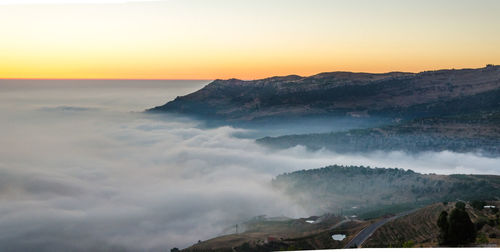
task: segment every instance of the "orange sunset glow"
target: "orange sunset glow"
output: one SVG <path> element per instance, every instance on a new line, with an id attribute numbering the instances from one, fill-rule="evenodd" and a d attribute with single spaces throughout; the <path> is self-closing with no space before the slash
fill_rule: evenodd
<path id="1" fill-rule="evenodd" d="M 200 0 L 148 1 L 95 1 L 85 4 L 80 1 L 18 1 L 0 1 L 0 78 L 109 79 L 200 79 L 235 78 L 250 79 L 289 74 L 309 75 L 326 71 L 353 71 L 372 72 L 405 71 L 414 72 L 433 69 L 478 67 L 500 63 L 500 1 L 427 1 L 385 0 L 379 1 L 357 0 L 262 1 Z"/>

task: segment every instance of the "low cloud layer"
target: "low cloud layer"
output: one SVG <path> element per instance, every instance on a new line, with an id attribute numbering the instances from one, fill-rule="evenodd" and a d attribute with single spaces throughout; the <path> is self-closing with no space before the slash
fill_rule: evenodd
<path id="1" fill-rule="evenodd" d="M 160 96 L 161 91 L 173 97 L 186 89 L 160 88 L 156 86 L 143 86 L 144 101 L 136 97 L 137 89 L 130 87 L 107 87 L 104 96 L 95 85 L 92 89 L 56 88 L 51 91 L 29 88 L 25 90 L 14 88 L 0 94 L 1 131 L 0 162 L 0 250 L 80 250 L 84 251 L 111 250 L 154 251 L 187 246 L 199 240 L 204 240 L 217 235 L 233 224 L 257 215 L 300 217 L 308 214 L 303 208 L 272 189 L 269 183 L 273 177 L 284 172 L 321 167 L 332 164 L 347 164 L 406 168 L 421 172 L 450 173 L 497 173 L 499 160 L 472 155 L 446 152 L 430 153 L 414 156 L 398 152 L 361 155 L 340 155 L 326 151 L 308 152 L 301 146 L 281 151 L 272 151 L 257 145 L 253 140 L 234 137 L 242 134 L 244 130 L 227 127 L 203 130 L 196 122 L 169 117 L 130 113 L 165 101 Z M 130 101 L 133 107 L 122 107 Z M 86 95 L 92 99 L 80 99 Z"/>

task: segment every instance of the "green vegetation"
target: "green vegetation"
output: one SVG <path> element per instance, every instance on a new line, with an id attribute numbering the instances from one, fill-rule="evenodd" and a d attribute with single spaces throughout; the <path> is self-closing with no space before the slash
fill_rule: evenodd
<path id="1" fill-rule="evenodd" d="M 490 199 L 494 200 L 500 198 L 500 176 L 474 175 L 448 175 L 420 174 L 410 170 L 396 169 L 374 168 L 359 166 L 341 166 L 335 165 L 319 169 L 297 171 L 277 176 L 273 181 L 273 185 L 284 192 L 303 206 L 310 209 L 336 213 L 341 212 L 350 215 L 354 214 L 361 218 L 374 218 L 387 214 L 393 214 L 437 202 L 448 201 L 453 201 L 457 199 L 470 200 L 479 199 L 486 200 Z"/>
<path id="2" fill-rule="evenodd" d="M 486 204 L 486 202 L 484 201 L 475 200 L 471 202 L 471 205 L 474 209 L 478 210 L 482 210 Z"/>
<path id="3" fill-rule="evenodd" d="M 298 145 L 302 145 L 314 150 L 324 148 L 340 153 L 357 152 L 367 152 L 376 150 L 391 151 L 403 150 L 412 153 L 424 151 L 442 151 L 447 150 L 457 152 L 479 152 L 489 155 L 500 155 L 500 111 L 496 110 L 470 114 L 463 114 L 451 116 L 416 119 L 379 128 L 355 129 L 343 132 L 296 135 L 290 135 L 278 137 L 269 137 L 258 139 L 257 143 L 276 148 L 288 148 Z"/>
<path id="4" fill-rule="evenodd" d="M 409 241 L 404 242 L 402 246 L 404 248 L 413 248 L 415 246 L 415 242 L 413 240 L 409 240 Z"/>
<path id="5" fill-rule="evenodd" d="M 439 237 L 439 244 L 446 246 L 461 246 L 473 243 L 476 239 L 476 229 L 469 216 L 465 209 L 465 204 L 462 202 L 457 202 L 455 209 L 453 209 L 449 215 L 446 211 L 442 212 L 437 221 L 437 224 L 440 230 Z"/>
<path id="6" fill-rule="evenodd" d="M 455 204 L 455 208 L 459 209 L 463 211 L 465 211 L 466 204 L 464 202 L 460 201 Z"/>
<path id="7" fill-rule="evenodd" d="M 437 226 L 438 226 L 440 231 L 439 234 L 439 244 L 446 244 L 447 242 L 448 237 L 447 237 L 449 226 L 448 217 L 448 213 L 445 211 L 443 211 L 440 215 L 437 221 Z"/>
<path id="8" fill-rule="evenodd" d="M 404 248 L 419 247 L 436 247 L 439 243 L 443 246 L 474 246 L 494 243 L 500 232 L 498 216 L 492 213 L 490 209 L 477 209 L 467 206 L 465 202 L 459 201 L 447 204 L 437 203 L 423 207 L 406 215 L 388 222 L 375 231 L 362 246 L 367 248 L 394 247 Z M 374 221 L 350 221 L 337 225 L 343 218 L 329 214 L 317 217 L 323 221 L 311 225 L 305 222 L 305 219 L 293 219 L 278 221 L 270 221 L 265 218 L 258 218 L 252 221 L 252 225 L 248 226 L 248 230 L 243 233 L 223 236 L 196 244 L 185 251 L 282 251 L 342 248 L 346 246 L 351 237 L 358 233 Z M 332 234 L 344 234 L 348 237 L 342 241 L 336 241 L 331 238 Z M 489 205 L 499 206 L 500 201 L 487 201 Z M 483 227 L 477 228 L 479 222 L 484 222 Z"/>
<path id="9" fill-rule="evenodd" d="M 405 243 L 410 240 L 415 242 L 415 247 L 435 247 L 440 245 L 445 247 L 456 246 L 475 246 L 485 244 L 499 243 L 495 240 L 500 233 L 500 228 L 498 225 L 498 216 L 492 213 L 490 209 L 477 209 L 467 205 L 460 201 L 456 203 L 445 204 L 437 203 L 421 208 L 413 213 L 390 222 L 378 229 L 365 244 L 364 247 L 404 247 Z M 454 240 L 449 237 L 461 237 L 455 233 L 460 232 L 469 231 L 469 238 L 462 238 L 462 242 L 451 244 Z M 499 201 L 488 201 L 488 205 L 499 205 Z M 475 241 L 472 237 L 475 231 L 476 235 Z M 456 214 L 458 212 L 463 215 Z"/>
<path id="10" fill-rule="evenodd" d="M 480 235 L 479 233 L 476 239 L 476 243 L 479 244 L 487 244 L 489 241 L 485 234 L 484 233 L 480 233 Z"/>

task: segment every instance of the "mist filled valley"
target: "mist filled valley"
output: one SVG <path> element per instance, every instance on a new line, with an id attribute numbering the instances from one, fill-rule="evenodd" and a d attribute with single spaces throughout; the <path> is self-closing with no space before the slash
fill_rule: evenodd
<path id="1" fill-rule="evenodd" d="M 360 152 L 338 151 L 327 148 L 309 148 L 299 144 L 274 149 L 255 140 L 261 137 L 287 135 L 294 132 L 303 134 L 346 130 L 346 121 L 336 120 L 315 121 L 315 127 L 284 121 L 273 127 L 255 127 L 241 124 L 209 125 L 204 121 L 173 114 L 144 113 L 144 110 L 202 88 L 210 81 L 130 81 L 0 80 L 0 137 L 2 144 L 0 150 L 0 250 L 76 251 L 123 250 L 141 251 L 146 250 L 158 251 L 175 247 L 184 248 L 197 242 L 232 232 L 232 227 L 258 216 L 298 218 L 324 214 L 364 203 L 364 197 L 354 203 L 344 198 L 336 202 L 333 195 L 325 208 L 312 207 L 315 201 L 305 196 L 310 188 L 297 186 L 292 189 L 281 190 L 275 180 L 278 175 L 333 165 L 382 167 L 410 169 L 417 173 L 458 174 L 500 174 L 498 157 L 474 152 L 455 152 L 447 150 L 414 152 L 381 149 Z M 361 119 L 352 124 L 356 128 L 381 123 Z M 497 188 L 499 182 L 493 181 L 492 188 Z M 372 183 L 370 191 L 380 187 Z M 313 188 L 312 196 L 320 192 Z"/>

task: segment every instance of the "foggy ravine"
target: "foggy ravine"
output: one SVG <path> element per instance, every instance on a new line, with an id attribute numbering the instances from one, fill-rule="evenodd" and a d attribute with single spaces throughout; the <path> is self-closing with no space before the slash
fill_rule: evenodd
<path id="1" fill-rule="evenodd" d="M 340 155 L 326 151 L 308 152 L 301 146 L 279 151 L 271 151 L 256 144 L 253 140 L 235 137 L 249 132 L 229 127 L 203 129 L 198 122 L 161 115 L 139 113 L 143 110 L 199 88 L 209 81 L 0 81 L 0 241 L 0 249 L 75 250 L 103 250 L 110 248 L 136 250 L 165 250 L 175 247 L 183 247 L 217 235 L 228 226 L 257 215 L 303 217 L 309 214 L 284 196 L 272 190 L 269 183 L 273 177 L 281 173 L 336 164 L 403 168 L 425 173 L 461 173 L 500 174 L 497 165 L 500 159 L 448 152 L 409 155 L 401 152 Z"/>

